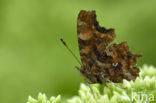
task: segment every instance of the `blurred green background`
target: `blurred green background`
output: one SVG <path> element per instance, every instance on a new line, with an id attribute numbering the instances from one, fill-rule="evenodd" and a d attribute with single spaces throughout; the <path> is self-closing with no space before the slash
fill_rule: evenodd
<path id="1" fill-rule="evenodd" d="M 96 10 L 98 20 L 102 26 L 104 26 L 107 28 L 115 28 L 117 36 L 116 42 L 118 43 L 123 41 L 127 41 L 130 46 L 133 53 L 139 54 L 143 54 L 143 57 L 139 59 L 138 65 L 141 66 L 144 64 L 151 64 L 156 66 L 155 58 L 156 46 L 156 0 L 87 0 L 21 0 L 0 0 L 0 103 L 22 103 L 26 102 L 29 95 L 36 97 L 39 92 L 47 93 L 48 97 L 53 95 L 55 96 L 59 94 L 63 95 L 63 97 L 70 97 L 77 94 L 77 91 L 81 82 L 83 82 L 83 78 L 79 73 L 73 66 L 80 66 L 76 61 L 61 43 L 59 39 L 61 36 L 67 42 L 69 46 L 75 53 L 79 57 L 76 28 L 77 22 L 77 15 L 81 9 L 90 10 Z"/>

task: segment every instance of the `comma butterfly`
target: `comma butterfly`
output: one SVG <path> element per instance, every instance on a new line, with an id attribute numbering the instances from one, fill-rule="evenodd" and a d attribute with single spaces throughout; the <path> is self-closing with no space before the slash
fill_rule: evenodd
<path id="1" fill-rule="evenodd" d="M 114 29 L 107 29 L 103 27 L 100 27 L 98 21 L 96 20 L 96 16 L 95 11 L 89 11 L 81 10 L 78 16 L 77 27 L 78 40 L 80 53 L 82 64 L 80 68 L 77 67 L 77 68 L 83 76 L 87 82 L 91 84 L 94 83 L 98 83 L 102 84 L 107 82 L 108 81 L 115 82 L 113 83 L 118 83 L 123 81 L 123 79 L 130 80 L 135 80 L 138 75 L 139 77 L 139 69 L 137 66 L 137 58 L 142 56 L 140 55 L 132 54 L 130 51 L 128 44 L 125 42 L 123 42 L 119 44 L 114 43 L 109 46 L 109 45 L 116 37 L 116 33 L 115 35 Z M 61 39 L 61 40 L 64 44 L 66 46 L 65 42 Z"/>

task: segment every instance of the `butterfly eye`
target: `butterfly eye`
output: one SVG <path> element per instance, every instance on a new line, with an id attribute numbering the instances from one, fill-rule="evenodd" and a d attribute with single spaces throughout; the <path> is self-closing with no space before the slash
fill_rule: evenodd
<path id="1" fill-rule="evenodd" d="M 114 67 L 117 67 L 118 65 L 118 63 L 112 63 L 113 68 Z"/>

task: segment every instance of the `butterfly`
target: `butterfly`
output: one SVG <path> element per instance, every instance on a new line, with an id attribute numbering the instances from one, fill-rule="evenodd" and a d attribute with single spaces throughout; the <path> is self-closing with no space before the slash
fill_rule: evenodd
<path id="1" fill-rule="evenodd" d="M 79 48 L 81 60 L 80 65 L 81 63 L 81 67 L 76 67 L 80 72 L 87 82 L 87 83 L 91 84 L 98 83 L 102 84 L 107 82 L 110 81 L 114 83 L 119 83 L 123 81 L 123 79 L 130 80 L 135 80 L 139 75 L 140 70 L 137 66 L 137 58 L 143 56 L 141 55 L 131 53 L 130 49 L 126 41 L 118 44 L 115 43 L 111 44 L 111 43 L 116 37 L 116 35 L 114 29 L 106 29 L 105 27 L 101 27 L 96 19 L 96 13 L 94 10 L 90 11 L 81 10 L 79 14 L 78 13 L 77 28 L 77 33 Z M 67 48 L 70 52 L 70 50 L 65 43 L 62 38 L 61 40 Z M 71 52 L 78 61 L 79 61 L 77 57 Z"/>

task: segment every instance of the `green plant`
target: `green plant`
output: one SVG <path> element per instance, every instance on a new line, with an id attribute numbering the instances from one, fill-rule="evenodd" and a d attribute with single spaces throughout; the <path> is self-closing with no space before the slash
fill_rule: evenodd
<path id="1" fill-rule="evenodd" d="M 111 83 L 107 83 L 107 87 L 105 83 L 104 85 L 96 84 L 91 85 L 92 89 L 93 89 L 93 93 L 91 91 L 89 87 L 82 83 L 79 90 L 79 95 L 65 101 L 67 103 L 145 103 L 143 102 L 153 103 L 155 98 L 156 98 L 156 68 L 152 67 L 154 66 L 149 66 L 145 65 L 141 68 L 140 76 L 135 81 L 131 81 L 123 80 L 123 83 L 118 83 L 118 84 L 121 88 L 118 87 Z M 61 98 L 60 95 L 56 97 L 51 97 L 48 101 L 45 95 L 40 93 L 38 97 L 38 99 L 33 99 L 33 98 L 29 96 L 28 101 L 27 103 L 59 103 L 61 102 Z M 94 95 L 92 94 L 94 93 Z"/>

